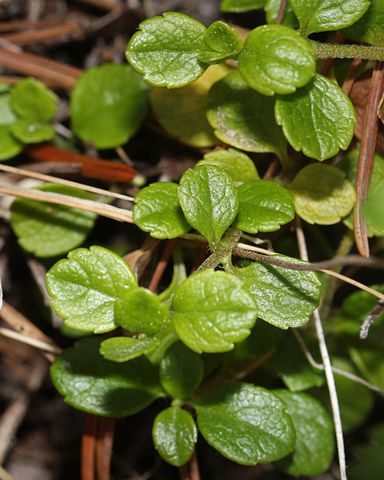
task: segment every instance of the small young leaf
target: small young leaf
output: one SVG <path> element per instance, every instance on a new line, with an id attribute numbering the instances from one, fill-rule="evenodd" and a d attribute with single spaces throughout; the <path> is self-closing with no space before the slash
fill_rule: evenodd
<path id="1" fill-rule="evenodd" d="M 172 88 L 182 87 L 194 81 L 202 75 L 207 66 L 199 60 L 200 55 L 207 51 L 212 52 L 203 39 L 207 28 L 195 19 L 181 13 L 167 12 L 160 16 L 156 16 L 143 21 L 139 26 L 139 31 L 133 35 L 127 47 L 126 55 L 128 61 L 135 69 L 139 71 L 150 84 Z"/>
<path id="2" fill-rule="evenodd" d="M 118 325 L 134 333 L 139 333 L 152 336 L 165 328 L 169 323 L 168 318 L 169 312 L 167 307 L 161 303 L 159 297 L 150 291 L 143 288 L 136 288 L 126 292 L 123 297 L 117 300 L 114 305 L 115 321 Z"/>
<path id="3" fill-rule="evenodd" d="M 90 337 L 77 342 L 74 347 L 68 349 L 55 360 L 51 368 L 51 374 L 54 385 L 69 405 L 82 411 L 96 415 L 118 417 L 134 414 L 144 409 L 157 398 L 163 395 L 156 376 L 156 369 L 144 356 L 122 364 L 106 361 L 99 353 L 101 339 L 96 337 Z"/>
<path id="4" fill-rule="evenodd" d="M 64 254 L 83 243 L 93 226 L 97 217 L 94 213 L 69 207 L 26 199 L 16 199 L 11 206 L 11 225 L 18 238 L 19 243 L 26 251 L 34 253 L 37 257 L 52 257 Z M 38 190 L 72 196 L 77 198 L 92 199 L 93 195 L 81 190 L 55 184 L 46 184 L 38 188 Z"/>
<path id="5" fill-rule="evenodd" d="M 236 58 L 242 47 L 241 41 L 236 31 L 227 24 L 221 21 L 216 21 L 207 28 L 204 35 L 204 40 L 206 44 L 213 52 L 204 52 L 199 55 L 199 60 L 205 63 L 213 63 L 223 61 L 230 58 Z"/>
<path id="6" fill-rule="evenodd" d="M 87 70 L 81 77 L 72 92 L 70 105 L 71 121 L 72 128 L 75 134 L 84 141 L 92 142 L 96 148 L 102 149 L 119 147 L 130 139 L 142 122 L 146 114 L 148 98 L 148 86 L 137 73 L 127 66 L 115 64 L 107 64 Z"/>
<path id="7" fill-rule="evenodd" d="M 322 405 L 315 399 L 304 393 L 293 393 L 286 390 L 277 390 L 272 392 L 279 397 L 287 407 L 286 412 L 292 419 L 296 433 L 296 442 L 294 452 L 289 456 L 279 462 L 279 467 L 287 473 L 296 477 L 304 475 L 312 478 L 326 471 L 329 467 L 332 461 L 334 453 L 334 439 L 333 424 L 329 415 Z"/>
<path id="8" fill-rule="evenodd" d="M 53 120 L 58 107 L 58 100 L 55 94 L 39 81 L 32 78 L 27 78 L 18 82 L 11 92 L 11 105 L 14 111 L 22 118 L 31 122 L 38 122 L 45 123 Z"/>
<path id="9" fill-rule="evenodd" d="M 299 171 L 293 181 L 289 184 L 289 188 L 293 195 L 296 211 L 299 216 L 309 223 L 314 224 L 330 225 L 339 222 L 341 218 L 346 216 L 352 209 L 355 202 L 355 192 L 353 186 L 349 180 L 347 180 L 344 172 L 338 168 L 330 165 L 322 164 L 310 164 Z"/>
<path id="10" fill-rule="evenodd" d="M 125 362 L 151 352 L 160 344 L 160 340 L 155 337 L 147 337 L 143 335 L 138 338 L 126 337 L 114 337 L 102 341 L 100 348 L 100 354 L 107 360 L 115 362 Z"/>
<path id="11" fill-rule="evenodd" d="M 316 74 L 312 81 L 293 94 L 285 96 L 279 96 L 276 102 L 275 112 L 277 121 L 283 128 L 284 134 L 293 148 L 298 151 L 302 151 L 307 156 L 321 161 L 336 155 L 340 149 L 347 149 L 353 137 L 355 120 L 355 112 L 351 102 L 338 85 L 322 75 Z"/>
<path id="12" fill-rule="evenodd" d="M 279 13 L 281 4 L 281 0 L 266 0 L 264 9 L 266 14 L 266 19 L 268 24 L 275 24 Z M 298 21 L 293 11 L 291 0 L 287 0 L 282 21 L 281 24 L 294 29 L 298 28 Z"/>
<path id="13" fill-rule="evenodd" d="M 357 22 L 343 32 L 347 38 L 359 42 L 364 42 L 379 46 L 384 46 L 384 32 L 383 28 L 384 22 L 384 0 L 371 0 L 371 2 L 354 0 L 356 1 L 354 3 L 362 4 L 369 3 L 370 5 L 363 17 Z"/>
<path id="14" fill-rule="evenodd" d="M 285 407 L 278 397 L 263 388 L 244 383 L 227 383 L 206 396 L 196 404 L 198 427 L 206 441 L 228 459 L 243 465 L 255 465 L 259 463 L 268 463 L 279 459 L 287 455 L 295 448 L 295 432 L 291 419 L 285 411 Z"/>
<path id="15" fill-rule="evenodd" d="M 188 397 L 199 385 L 203 376 L 203 363 L 201 356 L 192 351 L 179 341 L 170 347 L 166 352 L 160 363 L 160 382 L 163 387 L 172 397 L 182 399 Z"/>
<path id="16" fill-rule="evenodd" d="M 292 197 L 288 190 L 274 182 L 265 180 L 254 180 L 256 181 L 247 182 L 240 186 L 238 190 L 239 206 L 239 212 L 236 221 L 236 226 L 241 230 L 249 233 L 270 232 L 277 230 L 283 225 L 293 220 L 295 213 Z"/>
<path id="17" fill-rule="evenodd" d="M 226 75 L 229 71 L 227 67 L 223 65 L 211 65 L 203 74 L 201 77 L 188 86 L 176 89 L 170 89 L 158 87 L 152 88 L 150 96 L 151 106 L 155 113 L 159 122 L 168 133 L 183 143 L 197 147 L 208 147 L 216 145 L 218 141 L 206 117 L 207 99 L 208 91 L 214 83 Z"/>
<path id="18" fill-rule="evenodd" d="M 297 271 L 274 266 L 260 262 L 254 262 L 246 267 L 236 269 L 234 273 L 239 276 L 252 294 L 258 306 L 260 318 L 277 327 L 284 329 L 291 327 L 300 327 L 308 322 L 313 312 L 318 306 L 320 299 L 320 283 L 315 273 L 311 272 Z M 279 256 L 278 258 L 285 259 L 290 262 L 300 263 L 296 259 L 288 257 Z"/>
<path id="19" fill-rule="evenodd" d="M 68 326 L 87 332 L 102 333 L 116 328 L 114 309 L 114 303 L 123 296 L 130 289 L 137 288 L 137 282 L 133 273 L 123 259 L 114 253 L 104 248 L 93 245 L 90 249 L 80 248 L 70 252 L 67 259 L 60 260 L 48 271 L 46 279 L 48 292 L 53 298 L 51 306 L 66 322 Z"/>
<path id="20" fill-rule="evenodd" d="M 176 290 L 171 307 L 173 314 L 173 319 L 177 334 L 188 347 L 197 352 L 223 352 L 231 350 L 236 342 L 240 342 L 247 337 L 256 320 L 257 310 L 253 298 L 243 286 L 243 282 L 231 274 L 220 271 L 206 270 L 192 275 Z"/>
<path id="21" fill-rule="evenodd" d="M 28 119 L 20 119 L 11 124 L 9 128 L 14 136 L 19 140 L 27 144 L 32 143 L 38 143 L 51 140 L 55 137 L 55 130 L 53 126 L 47 123 L 43 123 L 36 121 L 32 121 Z"/>
<path id="22" fill-rule="evenodd" d="M 17 117 L 11 106 L 11 98 L 10 94 L 8 90 L 4 91 L 4 92 L 0 91 L 0 126 L 5 125 L 9 125 L 16 121 Z"/>
<path id="23" fill-rule="evenodd" d="M 152 435 L 155 446 L 161 456 L 164 460 L 172 465 L 179 467 L 183 465 L 189 461 L 193 453 L 197 439 L 197 429 L 192 416 L 185 410 L 177 406 L 172 406 L 161 412 L 157 415 L 153 426 Z"/>
<path id="24" fill-rule="evenodd" d="M 263 95 L 286 94 L 295 92 L 297 88 L 303 86 L 309 82 L 315 74 L 316 64 L 313 49 L 309 42 L 293 29 L 280 25 L 264 25 L 254 29 L 248 36 L 239 57 L 239 71 L 249 85 Z"/>
<path id="25" fill-rule="evenodd" d="M 216 150 L 209 153 L 205 154 L 203 160 L 199 161 L 196 165 L 215 165 L 225 169 L 231 176 L 235 183 L 241 183 L 254 180 L 258 180 L 259 176 L 255 166 L 251 159 L 244 153 L 234 149 L 230 148 L 226 150 Z"/>
<path id="26" fill-rule="evenodd" d="M 133 219 L 135 223 L 142 230 L 150 233 L 155 238 L 163 239 L 170 238 L 174 238 L 184 235 L 191 227 L 186 220 L 180 206 L 177 193 L 178 187 L 175 183 L 167 182 L 156 182 L 142 189 L 135 198 L 135 204 L 133 210 Z"/>
<path id="27" fill-rule="evenodd" d="M 229 173 L 222 168 L 210 165 L 202 165 L 186 171 L 181 178 L 178 190 L 178 195 L 182 210 L 190 225 L 206 237 L 212 247 L 216 246 L 229 226 L 233 223 L 238 211 L 238 201 L 236 187 Z"/>
<path id="28" fill-rule="evenodd" d="M 291 0 L 294 11 L 300 23 L 300 29 L 306 35 L 310 35 L 311 33 L 338 30 L 349 26 L 353 24 L 362 17 L 367 10 L 370 4 L 370 0 Z"/>
<path id="29" fill-rule="evenodd" d="M 223 142 L 246 151 L 257 152 L 274 152 L 281 158 L 285 158 L 287 143 L 282 131 L 276 122 L 274 114 L 274 99 L 258 93 L 245 82 L 237 70 L 216 83 L 211 89 L 208 95 L 208 103 L 207 118 L 214 129 L 217 137 Z"/>
<path id="30" fill-rule="evenodd" d="M 0 125 L 0 161 L 9 159 L 19 154 L 23 149 L 23 144 L 18 140 L 11 134 L 10 129 L 8 125 Z"/>
<path id="31" fill-rule="evenodd" d="M 232 12 L 234 13 L 245 12 L 262 8 L 265 4 L 265 0 L 222 0 L 220 8 L 221 12 L 228 12 L 228 13 Z"/>

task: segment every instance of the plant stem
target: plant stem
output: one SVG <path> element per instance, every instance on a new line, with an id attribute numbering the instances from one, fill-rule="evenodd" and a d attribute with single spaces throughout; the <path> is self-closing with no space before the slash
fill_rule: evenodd
<path id="1" fill-rule="evenodd" d="M 288 0 L 281 0 L 281 1 L 278 13 L 276 19 L 276 24 L 281 24 L 283 20 L 285 12 L 287 1 Z"/>
<path id="2" fill-rule="evenodd" d="M 241 236 L 242 232 L 235 228 L 231 228 L 227 233 L 219 245 L 215 252 L 212 253 L 200 266 L 197 270 L 198 271 L 210 268 L 216 268 L 219 264 L 228 260 L 229 262 L 233 251 Z"/>
<path id="3" fill-rule="evenodd" d="M 198 462 L 196 454 L 196 452 L 195 451 L 192 457 L 189 461 L 188 463 L 181 467 L 180 468 L 180 480 L 200 480 L 200 474 Z"/>
<path id="4" fill-rule="evenodd" d="M 323 43 L 311 40 L 310 42 L 314 49 L 315 55 L 318 59 L 337 58 L 351 58 L 349 59 L 359 58 L 367 60 L 384 60 L 384 47 L 345 44 L 341 45 L 339 44 Z"/>

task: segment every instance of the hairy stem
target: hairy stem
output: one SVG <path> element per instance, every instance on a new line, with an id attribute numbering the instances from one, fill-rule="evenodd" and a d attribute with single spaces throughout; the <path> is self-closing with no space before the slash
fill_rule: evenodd
<path id="1" fill-rule="evenodd" d="M 384 60 L 384 47 L 345 44 L 341 45 L 339 44 L 323 43 L 311 40 L 310 42 L 314 49 L 315 55 L 318 59 L 337 58 L 344 59 L 351 58 L 349 59 L 360 58 L 366 60 Z"/>

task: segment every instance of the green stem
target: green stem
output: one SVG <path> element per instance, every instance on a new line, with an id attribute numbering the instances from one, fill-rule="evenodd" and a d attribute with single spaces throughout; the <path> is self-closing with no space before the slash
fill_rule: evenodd
<path id="1" fill-rule="evenodd" d="M 231 263 L 231 258 L 232 252 L 239 240 L 241 236 L 242 232 L 235 228 L 231 228 L 227 233 L 216 249 L 200 266 L 197 270 L 199 271 L 205 269 L 218 267 L 217 266 L 222 263 Z"/>
<path id="2" fill-rule="evenodd" d="M 310 42 L 314 49 L 315 54 L 318 59 L 337 58 L 351 58 L 349 59 L 360 58 L 366 60 L 384 60 L 384 47 L 370 46 L 361 45 L 339 44 L 323 43 L 311 40 Z"/>

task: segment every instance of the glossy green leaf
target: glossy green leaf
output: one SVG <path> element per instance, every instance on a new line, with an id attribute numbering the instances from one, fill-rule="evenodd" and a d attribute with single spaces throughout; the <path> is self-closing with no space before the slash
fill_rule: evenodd
<path id="1" fill-rule="evenodd" d="M 258 306 L 260 318 L 277 327 L 284 329 L 291 327 L 300 327 L 308 322 L 314 310 L 318 307 L 320 299 L 320 283 L 314 272 L 297 271 L 274 266 L 260 262 L 254 262 L 246 267 L 236 269 L 235 272 L 244 282 L 253 296 Z M 290 262 L 300 263 L 301 262 L 291 257 L 278 256 L 277 258 L 285 259 Z"/>
<path id="2" fill-rule="evenodd" d="M 178 189 L 177 184 L 169 182 L 156 182 L 142 189 L 135 197 L 135 204 L 133 210 L 133 219 L 136 225 L 142 230 L 150 233 L 153 237 L 161 239 L 174 238 L 181 236 L 190 230 L 190 226 L 186 220 L 180 206 L 177 193 Z"/>
<path id="3" fill-rule="evenodd" d="M 6 160 L 15 156 L 19 154 L 23 149 L 23 144 L 18 140 L 11 134 L 10 129 L 8 125 L 0 125 L 0 160 Z"/>
<path id="4" fill-rule="evenodd" d="M 228 459 L 244 465 L 255 465 L 259 463 L 268 463 L 279 459 L 287 455 L 293 450 L 295 443 L 295 432 L 291 419 L 285 411 L 285 405 L 274 394 L 263 388 L 244 383 L 226 383 L 207 395 L 196 405 L 198 425 L 199 430 L 207 442 Z"/>
<path id="5" fill-rule="evenodd" d="M 293 148 L 298 151 L 302 151 L 307 156 L 321 161 L 336 155 L 340 149 L 345 150 L 349 145 L 354 135 L 355 115 L 354 106 L 338 85 L 321 75 L 316 74 L 312 81 L 291 95 L 279 96 L 276 102 L 275 112 L 277 121 L 283 128 L 284 134 Z"/>
<path id="6" fill-rule="evenodd" d="M 160 381 L 163 387 L 172 397 L 182 399 L 188 397 L 199 385 L 203 377 L 203 362 L 201 356 L 192 351 L 179 341 L 170 347 L 166 352 L 160 363 Z"/>
<path id="7" fill-rule="evenodd" d="M 257 152 L 274 152 L 281 158 L 285 158 L 287 143 L 281 129 L 276 122 L 274 114 L 274 99 L 260 94 L 248 86 L 237 70 L 216 83 L 211 89 L 208 96 L 208 103 L 207 118 L 214 129 L 217 137 L 223 142 L 246 151 Z"/>
<path id="8" fill-rule="evenodd" d="M 141 124 L 146 114 L 148 98 L 148 86 L 137 73 L 127 66 L 115 64 L 106 64 L 101 66 L 92 68 L 83 73 L 72 91 L 70 105 L 71 123 L 74 133 L 84 141 L 91 142 L 97 148 L 101 149 L 118 147 L 127 142 L 137 130 Z"/>
<path id="9" fill-rule="evenodd" d="M 97 217 L 94 213 L 65 206 L 25 199 L 16 199 L 12 205 L 10 222 L 20 244 L 25 250 L 33 253 L 39 257 L 52 257 L 64 254 L 83 243 L 93 226 Z M 57 184 L 47 184 L 38 188 L 38 190 L 85 199 L 92 199 L 93 195 L 81 190 Z"/>
<path id="10" fill-rule="evenodd" d="M 129 63 L 142 74 L 149 83 L 158 86 L 165 86 L 169 88 L 182 87 L 192 82 L 201 76 L 207 66 L 198 60 L 204 52 L 212 52 L 203 39 L 207 28 L 196 20 L 184 14 L 173 12 L 167 12 L 162 15 L 150 18 L 140 23 L 138 32 L 133 35 L 127 47 L 126 55 Z"/>
<path id="11" fill-rule="evenodd" d="M 154 335 L 165 328 L 169 323 L 168 318 L 169 312 L 167 307 L 162 303 L 157 295 L 144 288 L 136 288 L 126 292 L 123 297 L 117 300 L 114 305 L 115 321 L 118 325 L 134 333 L 141 333 L 147 335 Z"/>
<path id="12" fill-rule="evenodd" d="M 300 23 L 300 29 L 306 35 L 316 32 L 332 31 L 341 29 L 349 26 L 353 24 L 362 17 L 367 10 L 370 4 L 370 0 L 291 0 L 294 11 Z"/>
<path id="13" fill-rule="evenodd" d="M 316 69 L 316 63 L 313 49 L 309 42 L 297 32 L 290 28 L 282 25 L 263 25 L 253 30 L 247 37 L 239 58 L 239 71 L 249 85 L 263 95 L 286 94 L 295 92 L 297 88 L 305 85 L 314 77 Z"/>
<path id="14" fill-rule="evenodd" d="M 54 385 L 69 405 L 82 411 L 96 415 L 117 417 L 131 415 L 142 410 L 159 397 L 163 395 L 156 376 L 156 368 L 151 365 L 147 359 L 143 357 L 122 364 L 106 361 L 99 353 L 101 339 L 94 337 L 90 337 L 77 342 L 74 347 L 68 349 L 55 360 L 51 368 L 51 375 Z"/>
<path id="15" fill-rule="evenodd" d="M 296 211 L 299 216 L 309 223 L 314 224 L 328 225 L 338 223 L 341 218 L 349 214 L 354 205 L 356 196 L 352 183 L 346 177 L 345 173 L 340 169 L 331 165 L 321 164 L 311 164 L 303 168 L 289 185 L 289 188 L 293 195 Z"/>
<path id="16" fill-rule="evenodd" d="M 5 125 L 9 125 L 16 121 L 17 117 L 11 106 L 11 97 L 9 91 L 3 91 L 5 92 L 0 91 L 0 126 Z"/>
<path id="17" fill-rule="evenodd" d="M 200 78 L 185 87 L 174 89 L 170 89 L 159 87 L 152 88 L 150 96 L 151 106 L 155 113 L 158 120 L 161 125 L 170 135 L 183 143 L 196 147 L 208 147 L 216 145 L 218 141 L 206 117 L 207 99 L 208 91 L 213 84 L 227 74 L 229 70 L 225 65 L 211 65 L 203 74 Z"/>
<path id="18" fill-rule="evenodd" d="M 238 201 L 236 187 L 229 173 L 222 168 L 210 165 L 202 165 L 186 171 L 181 178 L 178 190 L 178 195 L 181 206 L 185 216 L 190 225 L 207 238 L 213 249 L 218 243 L 227 229 L 233 222 L 237 214 L 238 206 Z"/>
<path id="19" fill-rule="evenodd" d="M 281 0 L 266 0 L 264 9 L 266 14 L 266 19 L 268 24 L 275 24 L 278 16 L 281 4 Z M 295 29 L 299 26 L 298 21 L 293 11 L 291 0 L 287 0 L 282 21 L 281 24 Z"/>
<path id="20" fill-rule="evenodd" d="M 379 423 L 374 426 L 370 433 L 369 440 L 355 447 L 353 451 L 353 457 L 349 465 L 348 472 L 349 478 L 352 480 L 373 480 L 380 479 L 384 470 L 384 457 L 383 453 L 384 445 L 384 423 Z"/>
<path id="21" fill-rule="evenodd" d="M 236 343 L 241 341 L 247 337 L 256 320 L 257 312 L 255 302 L 250 294 L 243 286 L 243 282 L 230 273 L 220 271 L 204 270 L 189 277 L 176 291 L 172 303 L 173 319 L 177 334 L 188 347 L 197 352 L 223 352 L 231 350 Z"/>
<path id="22" fill-rule="evenodd" d="M 240 186 L 238 190 L 239 206 L 239 212 L 236 221 L 236 226 L 241 230 L 249 233 L 268 232 L 276 231 L 283 225 L 293 220 L 295 213 L 292 196 L 285 188 L 272 181 L 262 180 L 254 180 L 256 181 L 247 182 Z"/>
<path id="23" fill-rule="evenodd" d="M 11 124 L 9 128 L 14 136 L 19 140 L 27 144 L 32 143 L 38 143 L 51 140 L 55 137 L 55 130 L 53 126 L 47 123 L 43 123 L 36 121 L 33 122 L 27 119 L 20 119 Z"/>
<path id="24" fill-rule="evenodd" d="M 199 60 L 206 63 L 213 63 L 223 61 L 230 58 L 236 58 L 242 47 L 241 41 L 236 31 L 227 24 L 221 21 L 216 21 L 207 28 L 204 35 L 204 40 L 206 44 L 213 52 L 204 52 L 199 56 Z"/>
<path id="25" fill-rule="evenodd" d="M 18 82 L 15 87 L 11 90 L 11 105 L 14 111 L 22 118 L 31 122 L 39 122 L 43 123 L 52 121 L 56 114 L 58 106 L 58 99 L 54 93 L 38 80 L 31 78 L 27 78 Z"/>
<path id="26" fill-rule="evenodd" d="M 100 348 L 100 354 L 107 360 L 115 362 L 125 362 L 151 352 L 160 344 L 160 340 L 155 337 L 147 337 L 143 335 L 138 338 L 126 337 L 114 337 L 102 341 Z"/>
<path id="27" fill-rule="evenodd" d="M 330 466 L 333 459 L 334 451 L 334 439 L 333 424 L 330 416 L 321 403 L 308 395 L 304 393 L 293 393 L 286 390 L 277 390 L 272 392 L 279 397 L 287 407 L 286 413 L 291 417 L 296 431 L 296 442 L 294 452 L 289 456 L 279 462 L 279 467 L 291 475 L 298 477 L 304 475 L 312 478 L 326 471 Z"/>
<path id="28" fill-rule="evenodd" d="M 222 0 L 220 8 L 221 12 L 235 12 L 233 13 L 245 12 L 262 8 L 265 4 L 265 0 Z"/>
<path id="29" fill-rule="evenodd" d="M 343 32 L 347 38 L 351 39 L 357 42 L 366 42 L 378 46 L 384 46 L 384 31 L 383 27 L 384 23 L 384 0 L 371 0 L 369 8 L 361 19 Z M 366 1 L 360 2 L 357 0 L 353 3 L 367 3 Z"/>
<path id="30" fill-rule="evenodd" d="M 236 183 L 240 183 L 259 179 L 259 176 L 255 166 L 251 159 L 244 153 L 234 149 L 230 148 L 226 150 L 216 150 L 206 154 L 203 159 L 196 164 L 199 165 L 215 165 L 225 169 Z"/>
<path id="31" fill-rule="evenodd" d="M 191 414 L 185 410 L 177 406 L 173 406 L 164 410 L 157 415 L 153 427 L 152 433 L 154 444 L 160 455 L 164 460 L 172 465 L 179 467 L 187 463 L 192 456 L 197 438 L 197 429 L 193 418 Z"/>
<path id="32" fill-rule="evenodd" d="M 93 246 L 89 249 L 81 248 L 71 251 L 68 255 L 68 259 L 63 259 L 58 262 L 48 271 L 46 279 L 48 292 L 53 298 L 51 306 L 65 321 L 68 326 L 87 332 L 102 333 L 116 328 L 114 308 L 114 303 L 125 295 L 127 291 L 137 287 L 137 282 L 132 271 L 123 259 L 111 251 L 99 246 Z"/>

